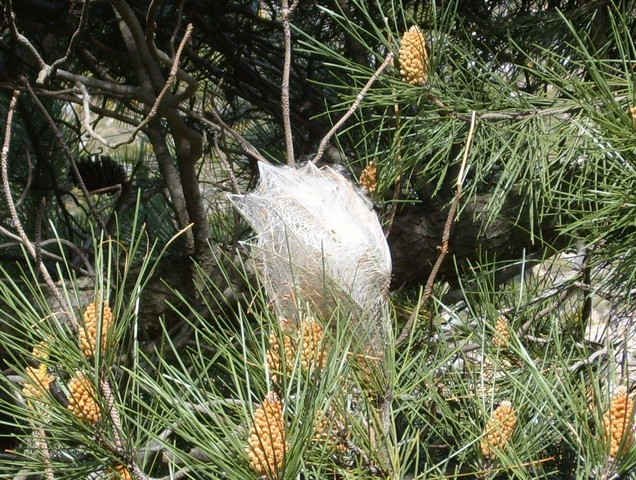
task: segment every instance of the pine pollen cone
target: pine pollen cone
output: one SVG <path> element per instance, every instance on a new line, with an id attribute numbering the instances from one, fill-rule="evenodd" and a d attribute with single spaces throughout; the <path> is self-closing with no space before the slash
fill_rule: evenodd
<path id="1" fill-rule="evenodd" d="M 327 358 L 325 354 L 324 333 L 324 329 L 317 320 L 310 319 L 301 323 L 302 344 L 301 357 L 301 365 L 304 371 L 308 371 L 314 368 L 321 369 L 325 368 Z"/>
<path id="2" fill-rule="evenodd" d="M 516 426 L 517 419 L 515 410 L 510 401 L 503 401 L 493 412 L 485 427 L 484 434 L 481 441 L 481 451 L 485 458 L 494 458 L 497 450 L 501 450 L 510 442 Z"/>
<path id="3" fill-rule="evenodd" d="M 361 186 L 369 192 L 375 192 L 377 188 L 377 167 L 375 163 L 371 162 L 365 167 L 361 173 L 359 182 Z"/>
<path id="4" fill-rule="evenodd" d="M 610 448 L 610 456 L 616 458 L 630 449 L 634 442 L 634 436 L 632 428 L 634 417 L 634 399 L 629 396 L 626 387 L 622 386 L 617 388 L 614 395 L 611 400 L 610 407 L 603 417 L 603 421 L 606 438 L 609 440 Z"/>
<path id="5" fill-rule="evenodd" d="M 26 374 L 27 377 L 24 385 L 22 391 L 23 396 L 27 401 L 37 399 L 41 399 L 48 390 L 50 385 L 54 380 L 54 376 L 49 373 L 46 364 L 41 364 L 36 367 L 26 367 Z"/>
<path id="6" fill-rule="evenodd" d="M 497 348 L 505 349 L 509 346 L 511 335 L 509 322 L 505 316 L 500 316 L 497 321 L 495 325 L 495 330 L 492 341 L 494 346 Z"/>
<path id="7" fill-rule="evenodd" d="M 401 41 L 399 54 L 400 72 L 403 80 L 408 83 L 414 85 L 423 85 L 426 81 L 428 77 L 428 57 L 426 49 L 426 44 L 424 36 L 417 26 L 412 26 L 403 36 Z"/>
<path id="8" fill-rule="evenodd" d="M 268 368 L 272 375 L 273 380 L 277 382 L 277 376 L 284 373 L 288 374 L 292 370 L 296 353 L 295 346 L 292 337 L 286 334 L 283 334 L 282 339 L 282 344 L 276 331 L 270 333 L 269 340 L 269 346 L 266 358 Z"/>
<path id="9" fill-rule="evenodd" d="M 249 433 L 247 452 L 251 468 L 257 473 L 269 479 L 278 479 L 285 463 L 285 456 L 287 449 L 285 423 L 282 403 L 279 398 L 274 392 L 270 392 L 259 407 L 254 411 L 253 423 Z"/>
<path id="10" fill-rule="evenodd" d="M 101 349 L 103 353 L 107 347 L 108 335 L 113 323 L 113 316 L 110 307 L 106 304 L 94 302 L 87 306 L 84 315 L 84 322 L 79 332 L 79 340 L 81 349 L 85 356 L 89 358 L 93 356 L 97 350 L 97 339 L 99 328 L 100 312 L 101 314 Z"/>
<path id="11" fill-rule="evenodd" d="M 96 399 L 97 396 L 95 388 L 91 380 L 84 373 L 77 372 L 70 381 L 68 386 L 69 394 L 69 398 L 68 409 L 80 420 L 91 424 L 95 424 L 99 422 L 101 418 L 101 412 L 100 407 Z"/>

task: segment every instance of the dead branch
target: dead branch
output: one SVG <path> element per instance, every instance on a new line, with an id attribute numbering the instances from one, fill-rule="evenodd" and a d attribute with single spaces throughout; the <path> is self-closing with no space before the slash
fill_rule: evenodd
<path id="1" fill-rule="evenodd" d="M 295 159 L 290 114 L 290 104 L 289 83 L 291 64 L 291 35 L 290 16 L 298 4 L 299 0 L 295 0 L 290 9 L 288 0 L 282 0 L 282 19 L 284 34 L 284 61 L 281 88 L 281 98 L 283 123 L 285 136 L 287 163 L 289 165 L 295 165 Z"/>

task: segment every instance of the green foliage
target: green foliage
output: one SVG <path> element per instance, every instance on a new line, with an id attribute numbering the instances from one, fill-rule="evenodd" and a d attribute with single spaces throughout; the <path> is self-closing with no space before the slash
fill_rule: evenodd
<path id="1" fill-rule="evenodd" d="M 25 272 L 24 284 L 4 276 L 0 284 L 2 299 L 0 342 L 9 352 L 11 376 L 2 376 L 4 425 L 14 429 L 20 442 L 11 461 L 3 461 L 2 475 L 10 479 L 18 472 L 43 472 L 48 466 L 36 444 L 38 430 L 44 433 L 56 478 L 79 478 L 120 465 L 135 465 L 151 476 L 185 475 L 189 478 L 257 478 L 251 467 L 247 441 L 256 411 L 269 392 L 276 391 L 283 402 L 287 447 L 281 478 L 340 476 L 347 478 L 481 478 L 590 478 L 610 471 L 627 472 L 636 464 L 636 450 L 632 450 L 615 464 L 609 461 L 602 418 L 609 405 L 607 385 L 614 374 L 592 365 L 572 369 L 591 352 L 579 340 L 585 328 L 577 311 L 576 297 L 564 303 L 559 292 L 546 296 L 546 277 L 526 277 L 495 292 L 491 271 L 476 272 L 463 290 L 463 301 L 449 306 L 438 301 L 434 311 L 422 312 L 417 300 L 407 310 L 419 320 L 407 344 L 396 348 L 392 334 L 386 359 L 388 383 L 376 383 L 363 366 L 346 317 L 320 318 L 326 333 L 323 342 L 326 362 L 306 370 L 300 349 L 287 356 L 284 371 L 274 373 L 266 360 L 273 341 L 281 344 L 288 333 L 268 307 L 257 280 L 244 277 L 250 284 L 233 313 L 228 313 L 222 285 L 205 277 L 198 286 L 205 306 L 197 306 L 183 296 L 172 307 L 188 327 L 188 336 L 176 335 L 164 326 L 160 342 L 139 340 L 138 303 L 156 264 L 146 260 L 135 274 L 130 265 L 138 249 L 150 253 L 159 246 L 149 243 L 142 229 L 136 228 L 130 244 L 117 240 L 95 241 L 96 276 L 86 295 L 72 279 L 63 284 L 65 295 L 81 312 L 88 297 L 108 299 L 117 321 L 108 348 L 89 360 L 80 351 L 75 334 L 31 276 L 35 272 Z M 78 419 L 65 407 L 69 377 L 80 369 L 99 386 L 106 379 L 114 391 L 114 404 L 122 421 L 120 435 L 103 387 L 95 394 L 103 419 L 94 426 Z M 483 457 L 480 447 L 486 423 L 496 406 L 506 400 L 512 403 L 518 419 L 511 439 L 491 460 Z M 28 378 L 26 367 L 36 361 L 31 347 L 46 340 L 50 354 L 45 363 L 56 381 L 36 402 L 24 403 L 18 378 Z M 510 344 L 494 345 L 495 322 L 502 311 L 509 312 Z M 317 432 L 321 413 L 336 426 L 320 436 Z M 431 337 L 427 325 L 429 315 L 434 315 L 438 333 Z M 122 449 L 116 447 L 121 434 Z"/>

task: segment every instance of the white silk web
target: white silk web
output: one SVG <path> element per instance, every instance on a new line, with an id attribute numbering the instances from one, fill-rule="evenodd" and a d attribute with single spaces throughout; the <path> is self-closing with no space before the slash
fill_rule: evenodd
<path id="1" fill-rule="evenodd" d="M 380 347 L 385 336 L 386 302 L 391 273 L 391 260 L 388 246 L 378 219 L 369 201 L 343 176 L 329 167 L 318 168 L 311 163 L 299 168 L 269 165 L 261 162 L 259 166 L 260 182 L 254 191 L 244 195 L 232 195 L 231 200 L 256 233 L 252 248 L 269 297 L 280 315 L 290 319 L 296 319 L 299 305 L 307 302 L 320 313 L 328 317 L 333 308 L 347 308 L 375 346 L 374 350 Z"/>

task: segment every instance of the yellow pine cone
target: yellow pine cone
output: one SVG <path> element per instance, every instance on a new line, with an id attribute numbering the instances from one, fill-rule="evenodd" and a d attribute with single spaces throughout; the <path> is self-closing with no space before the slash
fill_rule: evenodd
<path id="1" fill-rule="evenodd" d="M 100 407 L 97 401 L 97 396 L 95 388 L 91 380 L 84 373 L 77 372 L 70 381 L 68 386 L 69 392 L 69 398 L 68 409 L 79 419 L 91 424 L 95 424 L 101 420 L 101 412 Z"/>
<path id="2" fill-rule="evenodd" d="M 372 162 L 365 167 L 361 173 L 359 181 L 360 185 L 364 188 L 369 192 L 375 192 L 377 188 L 377 166 Z"/>
<path id="3" fill-rule="evenodd" d="M 428 56 L 426 50 L 426 44 L 424 36 L 417 26 L 412 26 L 403 36 L 401 41 L 399 54 L 400 72 L 403 80 L 408 83 L 414 85 L 422 85 L 426 82 L 428 75 Z"/>
<path id="4" fill-rule="evenodd" d="M 113 317 L 112 312 L 108 304 L 104 304 L 93 302 L 86 307 L 84 314 L 84 322 L 79 331 L 79 340 L 82 351 L 86 357 L 92 357 L 97 350 L 97 342 L 98 328 L 100 316 L 100 311 L 103 305 L 101 332 L 101 351 L 104 353 L 107 345 L 109 331 L 113 323 Z"/>
<path id="5" fill-rule="evenodd" d="M 629 450 L 632 446 L 634 442 L 634 436 L 632 428 L 634 418 L 634 399 L 629 396 L 626 387 L 622 386 L 617 388 L 611 402 L 609 410 L 604 414 L 603 419 L 605 434 L 609 440 L 610 446 L 610 456 L 615 458 Z"/>
<path id="6" fill-rule="evenodd" d="M 324 329 L 317 320 L 311 319 L 301 322 L 301 365 L 304 371 L 308 371 L 314 368 L 321 369 L 325 369 L 327 358 L 325 354 Z"/>
<path id="7" fill-rule="evenodd" d="M 493 412 L 485 427 L 484 434 L 481 441 L 481 451 L 485 458 L 494 458 L 496 450 L 501 450 L 508 444 L 512 437 L 517 421 L 516 413 L 510 401 L 503 401 Z"/>
<path id="8" fill-rule="evenodd" d="M 110 476 L 114 480 L 133 480 L 133 476 L 132 475 L 126 466 L 122 465 L 117 465 L 113 470 L 113 475 Z"/>
<path id="9" fill-rule="evenodd" d="M 276 381 L 278 375 L 285 373 L 290 373 L 293 367 L 296 353 L 294 342 L 291 336 L 284 334 L 282 336 L 282 346 L 277 332 L 271 332 L 269 338 L 269 346 L 266 358 L 267 364 L 273 380 Z"/>
<path id="10" fill-rule="evenodd" d="M 497 321 L 495 325 L 495 330 L 494 335 L 492 340 L 493 344 L 496 348 L 504 349 L 508 348 L 510 341 L 511 335 L 509 322 L 505 316 L 500 316 Z"/>
<path id="11" fill-rule="evenodd" d="M 270 392 L 259 407 L 254 411 L 253 424 L 249 433 L 247 452 L 251 468 L 260 475 L 264 475 L 269 479 L 278 479 L 285 462 L 285 456 L 287 448 L 285 424 L 282 403 L 275 392 Z"/>
<path id="12" fill-rule="evenodd" d="M 50 385 L 54 380 L 54 376 L 48 372 L 48 368 L 45 364 L 41 364 L 36 367 L 27 367 L 26 372 L 27 378 L 25 379 L 25 383 L 22 390 L 22 394 L 26 401 L 42 398 L 48 390 Z"/>
<path id="13" fill-rule="evenodd" d="M 631 117 L 632 119 L 632 123 L 635 130 L 636 128 L 636 106 L 631 106 L 629 110 L 630 110 Z"/>

